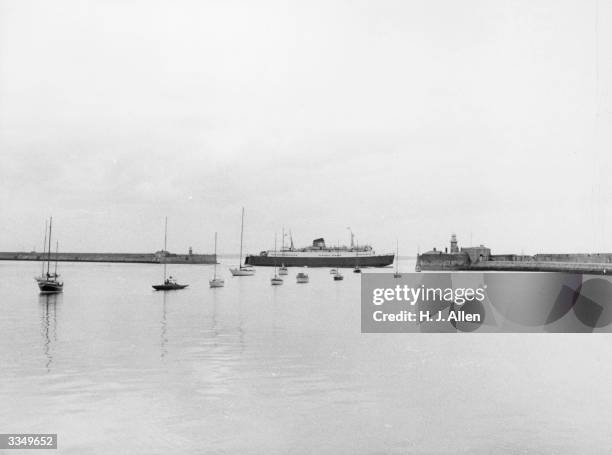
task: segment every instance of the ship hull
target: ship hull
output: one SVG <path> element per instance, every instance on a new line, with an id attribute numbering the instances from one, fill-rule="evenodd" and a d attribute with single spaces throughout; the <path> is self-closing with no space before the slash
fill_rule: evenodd
<path id="1" fill-rule="evenodd" d="M 59 293 L 63 291 L 63 283 L 60 283 L 52 281 L 41 280 L 39 281 L 38 282 L 38 286 L 41 293 Z"/>
<path id="2" fill-rule="evenodd" d="M 156 291 L 160 291 L 179 290 L 188 287 L 188 285 L 174 284 L 163 284 L 161 285 L 154 285 L 152 286 Z"/>
<path id="3" fill-rule="evenodd" d="M 251 276 L 255 275 L 255 270 L 243 268 L 230 268 L 230 273 L 231 271 L 232 276 Z"/>
<path id="4" fill-rule="evenodd" d="M 254 266 L 279 266 L 282 264 L 287 267 L 324 267 L 347 268 L 354 268 L 357 264 L 360 267 L 384 267 L 393 264 L 394 258 L 394 254 L 388 255 L 361 256 L 357 257 L 329 256 L 321 257 L 310 257 L 288 256 L 278 257 L 259 255 L 250 255 L 246 257 L 245 263 Z"/>
<path id="5" fill-rule="evenodd" d="M 211 288 L 217 288 L 224 287 L 224 283 L 225 284 L 223 279 L 213 279 L 209 281 L 209 284 Z"/>

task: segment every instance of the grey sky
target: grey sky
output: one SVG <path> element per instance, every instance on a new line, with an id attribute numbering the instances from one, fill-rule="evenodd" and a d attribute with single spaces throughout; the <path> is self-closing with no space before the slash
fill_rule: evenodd
<path id="1" fill-rule="evenodd" d="M 272 247 L 275 229 L 290 228 L 300 246 L 321 235 L 331 242 L 348 241 L 347 225 L 352 227 L 360 242 L 369 241 L 380 251 L 393 249 L 397 236 L 404 255 L 446 243 L 451 232 L 457 232 L 460 243 L 486 243 L 497 252 L 612 251 L 610 204 L 612 81 L 611 37 L 612 1 L 302 1 L 4 1 L 0 2 L 0 250 L 41 248 L 45 216 L 53 215 L 63 251 L 153 251 L 162 245 L 164 216 L 169 215 L 171 251 L 212 250 L 213 231 L 220 232 L 220 251 L 237 251 L 241 205 L 247 208 L 246 250 L 254 252 Z"/>

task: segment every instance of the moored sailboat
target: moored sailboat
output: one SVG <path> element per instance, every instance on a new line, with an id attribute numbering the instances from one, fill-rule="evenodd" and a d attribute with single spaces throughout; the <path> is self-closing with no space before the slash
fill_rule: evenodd
<path id="1" fill-rule="evenodd" d="M 353 273 L 361 273 L 361 269 L 359 265 L 359 248 L 357 244 L 357 251 L 356 262 L 353 271 Z M 351 246 L 353 246 L 354 242 L 354 236 L 353 232 L 350 227 L 347 227 L 351 234 Z"/>
<path id="2" fill-rule="evenodd" d="M 340 270 L 341 269 L 335 269 L 336 271 L 336 273 L 334 273 L 334 269 L 332 269 L 330 273 L 334 276 L 334 281 L 342 281 L 344 278 L 344 276 Z M 340 249 L 340 242 L 338 242 L 338 252 Z"/>
<path id="3" fill-rule="evenodd" d="M 242 263 L 243 243 L 244 219 L 244 206 L 242 209 L 241 230 L 240 243 L 240 250 L 239 263 L 238 267 L 234 268 L 230 268 L 230 272 L 232 273 L 232 276 L 251 276 L 255 274 L 255 269 L 251 266 Z"/>
<path id="4" fill-rule="evenodd" d="M 52 216 L 49 221 L 48 251 L 46 266 L 46 274 L 44 271 L 44 262 L 43 265 L 43 271 L 40 277 L 35 278 L 41 293 L 57 293 L 62 292 L 64 283 L 59 280 L 59 276 L 57 272 L 57 268 L 58 242 L 56 242 L 56 254 L 55 269 L 53 273 L 50 272 L 51 250 L 52 224 Z M 45 231 L 45 240 L 46 238 L 46 229 Z"/>
<path id="5" fill-rule="evenodd" d="M 163 284 L 157 285 L 151 285 L 156 291 L 177 290 L 183 289 L 189 286 L 186 284 L 179 284 L 176 279 L 171 276 L 167 276 L 167 267 L 164 256 L 162 256 L 163 264 L 164 276 L 164 280 Z M 164 252 L 164 255 L 167 253 L 167 216 L 165 219 Z"/>
<path id="6" fill-rule="evenodd" d="M 288 269 L 285 265 L 284 262 L 281 262 L 281 267 L 279 267 L 278 272 L 279 275 L 287 275 L 289 274 Z M 284 253 L 285 248 L 284 244 L 285 232 L 283 227 L 282 234 L 281 251 L 280 255 L 282 256 Z"/>
<path id="7" fill-rule="evenodd" d="M 219 277 L 218 278 L 216 273 L 217 265 L 217 234 L 215 231 L 215 247 L 214 252 L 215 256 L 214 273 L 213 277 L 210 281 L 209 279 L 209 284 L 211 288 L 215 288 L 224 287 L 224 279 Z"/>
<path id="8" fill-rule="evenodd" d="M 395 270 L 394 275 L 393 273 L 394 278 L 401 278 L 402 275 L 401 274 L 399 270 L 399 251 L 398 242 L 396 239 L 396 246 L 395 265 Z"/>
<path id="9" fill-rule="evenodd" d="M 278 274 L 276 263 L 274 265 L 274 275 L 271 279 L 271 285 L 281 285 L 283 284 L 283 280 Z M 276 252 L 276 243 L 277 245 L 276 238 L 276 234 L 275 236 L 275 240 L 274 249 Z"/>

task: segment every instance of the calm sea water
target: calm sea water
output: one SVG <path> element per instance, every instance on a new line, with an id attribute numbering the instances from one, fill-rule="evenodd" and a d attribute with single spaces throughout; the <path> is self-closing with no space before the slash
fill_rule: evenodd
<path id="1" fill-rule="evenodd" d="M 212 266 L 170 266 L 170 273 L 191 286 L 182 292 L 155 293 L 150 287 L 161 280 L 160 266 L 132 264 L 59 264 L 66 290 L 59 296 L 39 296 L 34 278 L 41 265 L 27 262 L 0 262 L 0 433 L 58 433 L 59 450 L 49 452 L 72 454 L 120 453 L 361 454 L 404 453 L 609 453 L 612 442 L 612 387 L 612 339 L 609 335 L 499 334 L 360 334 L 359 274 L 346 273 L 344 282 L 334 282 L 326 269 L 310 269 L 310 284 L 296 284 L 294 268 L 281 287 L 269 286 L 270 269 L 260 268 L 254 277 L 232 278 L 225 264 L 219 268 L 226 279 L 226 288 L 208 289 Z M 415 263 L 403 260 L 402 269 L 412 272 Z"/>

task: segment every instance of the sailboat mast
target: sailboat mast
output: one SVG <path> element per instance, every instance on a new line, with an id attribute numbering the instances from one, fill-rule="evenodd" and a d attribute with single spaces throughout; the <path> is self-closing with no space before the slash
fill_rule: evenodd
<path id="1" fill-rule="evenodd" d="M 282 232 L 282 236 L 281 251 L 281 255 L 284 255 L 284 240 L 285 236 L 284 227 L 283 225 Z"/>
<path id="2" fill-rule="evenodd" d="M 277 235 L 275 231 L 274 251 L 274 265 L 275 277 L 277 274 L 277 260 L 276 262 L 277 254 Z"/>
<path id="3" fill-rule="evenodd" d="M 164 245 L 164 251 L 162 257 L 164 261 L 164 282 L 165 284 L 167 274 L 166 269 L 166 261 L 167 241 L 167 215 L 165 218 L 165 226 Z"/>
<path id="4" fill-rule="evenodd" d="M 396 273 L 400 272 L 399 271 L 399 251 L 398 240 L 396 240 Z"/>
<path id="5" fill-rule="evenodd" d="M 239 264 L 239 268 L 243 267 L 242 266 L 242 259 L 243 241 L 243 237 L 244 217 L 244 207 L 242 207 L 241 229 L 240 244 L 240 251 Z"/>
<path id="6" fill-rule="evenodd" d="M 56 241 L 56 247 L 55 264 L 55 268 L 54 273 L 57 278 L 57 267 L 58 259 L 59 243 L 60 242 Z"/>
<path id="7" fill-rule="evenodd" d="M 214 275 L 213 279 L 217 280 L 216 279 L 216 275 L 217 261 L 217 232 L 215 232 L 215 239 L 214 252 L 215 256 L 214 271 Z"/>
<path id="8" fill-rule="evenodd" d="M 45 276 L 44 275 L 44 265 L 45 267 L 44 257 L 46 252 L 47 234 L 48 226 L 48 222 L 49 221 L 45 220 L 45 229 L 43 247 L 43 257 L 41 273 L 41 277 Z"/>
<path id="9" fill-rule="evenodd" d="M 49 230 L 48 247 L 47 266 L 47 276 L 49 273 L 50 262 L 51 254 L 51 246 L 52 226 L 52 217 L 50 217 L 49 226 Z"/>

